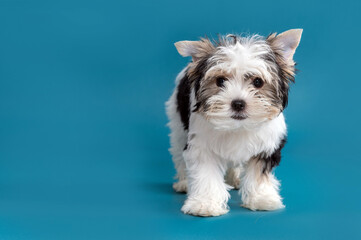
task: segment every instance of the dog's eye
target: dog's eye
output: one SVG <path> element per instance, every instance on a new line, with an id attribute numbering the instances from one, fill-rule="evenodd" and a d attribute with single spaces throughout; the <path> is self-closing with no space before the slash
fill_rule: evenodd
<path id="1" fill-rule="evenodd" d="M 216 85 L 219 87 L 224 87 L 224 82 L 227 80 L 223 77 L 218 77 L 216 80 Z"/>
<path id="2" fill-rule="evenodd" d="M 255 78 L 253 81 L 253 85 L 257 88 L 261 88 L 263 86 L 264 82 L 261 78 Z"/>

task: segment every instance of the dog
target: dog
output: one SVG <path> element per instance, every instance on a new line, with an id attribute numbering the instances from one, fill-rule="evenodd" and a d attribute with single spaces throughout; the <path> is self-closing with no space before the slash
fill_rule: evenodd
<path id="1" fill-rule="evenodd" d="M 176 192 L 187 192 L 187 198 L 181 210 L 183 213 L 197 216 L 217 216 L 225 214 L 230 210 L 226 202 L 230 199 L 229 189 L 239 189 L 242 200 L 242 206 L 251 210 L 273 210 L 285 208 L 279 193 L 280 185 L 272 170 L 280 163 L 282 149 L 286 141 L 286 127 L 283 111 L 288 103 L 289 84 L 294 82 L 296 69 L 293 57 L 301 39 L 303 29 L 292 29 L 279 34 L 274 33 L 266 37 L 255 35 L 246 36 L 230 34 L 217 39 L 201 38 L 197 41 L 181 41 L 174 44 L 181 57 L 192 57 L 191 61 L 176 77 L 176 88 L 166 104 L 166 111 L 169 118 L 171 153 L 177 174 L 173 187 Z"/>

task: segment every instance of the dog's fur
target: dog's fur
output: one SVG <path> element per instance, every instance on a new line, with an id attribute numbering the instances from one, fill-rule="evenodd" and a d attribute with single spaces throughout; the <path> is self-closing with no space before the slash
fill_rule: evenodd
<path id="1" fill-rule="evenodd" d="M 188 197 L 182 208 L 183 213 L 200 216 L 217 216 L 227 213 L 229 209 L 227 203 L 230 196 L 228 190 L 233 188 L 240 189 L 243 206 L 252 210 L 273 210 L 283 208 L 282 199 L 279 194 L 279 183 L 271 170 L 280 163 L 281 150 L 286 140 L 286 126 L 283 113 L 288 101 L 289 84 L 294 81 L 295 70 L 293 56 L 301 38 L 302 29 L 293 29 L 280 34 L 271 34 L 266 38 L 256 35 L 246 37 L 231 35 L 221 37 L 216 41 L 205 38 L 198 41 L 182 41 L 174 44 L 182 56 L 191 56 L 192 60 L 179 74 L 176 80 L 176 88 L 166 105 L 169 119 L 171 146 L 170 150 L 177 173 L 178 182 L 173 185 L 176 192 L 188 192 Z"/>

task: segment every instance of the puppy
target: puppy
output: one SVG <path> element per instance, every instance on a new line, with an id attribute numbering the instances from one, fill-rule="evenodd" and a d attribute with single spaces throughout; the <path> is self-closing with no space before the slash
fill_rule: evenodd
<path id="1" fill-rule="evenodd" d="M 283 111 L 287 105 L 288 99 L 289 83 L 294 82 L 295 70 L 294 53 L 301 39 L 302 29 L 292 29 L 278 35 L 274 33 L 265 38 L 257 35 L 247 36 L 227 35 L 215 40 L 203 38 L 198 41 L 182 41 L 174 43 L 180 55 L 192 57 L 192 61 L 180 72 L 176 79 L 176 88 L 166 104 L 166 109 L 169 120 L 171 146 L 170 150 L 177 173 L 173 188 L 178 192 L 187 192 L 187 198 L 181 210 L 186 214 L 201 216 L 217 216 L 227 213 L 229 209 L 227 202 L 230 197 L 228 190 L 234 188 L 239 189 L 242 197 L 243 207 L 253 210 L 272 210 L 284 208 L 279 191 L 280 184 L 271 170 L 280 163 L 282 149 L 286 140 L 286 127 Z"/>

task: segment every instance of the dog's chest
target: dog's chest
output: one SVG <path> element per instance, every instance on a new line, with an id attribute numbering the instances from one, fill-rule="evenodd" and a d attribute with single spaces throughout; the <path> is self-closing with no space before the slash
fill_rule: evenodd
<path id="1" fill-rule="evenodd" d="M 206 141 L 209 149 L 223 159 L 238 162 L 244 162 L 249 160 L 253 156 L 263 153 L 270 156 L 278 146 L 286 134 L 286 127 L 283 116 L 278 119 L 274 119 L 274 121 L 266 124 L 262 127 L 257 129 L 249 130 L 227 131 L 229 132 L 211 131 Z"/>
<path id="2" fill-rule="evenodd" d="M 215 134 L 209 141 L 209 146 L 217 155 L 226 160 L 229 160 L 237 162 L 243 162 L 248 160 L 252 157 L 262 152 L 270 152 L 274 148 L 274 144 L 272 144 L 272 140 L 264 134 L 257 133 L 246 131 L 241 131 L 243 132 L 231 133 Z"/>
<path id="3" fill-rule="evenodd" d="M 267 155 L 271 155 L 275 151 L 286 134 L 286 127 L 283 114 L 281 113 L 278 117 L 264 124 L 260 127 L 253 129 L 239 129 L 232 131 L 220 131 L 215 129 L 201 117 L 193 118 L 192 123 L 193 128 L 190 131 L 190 136 L 195 136 L 188 140 L 199 146 L 202 146 L 215 154 L 222 159 L 239 163 L 247 161 L 253 156 L 263 153 Z"/>

